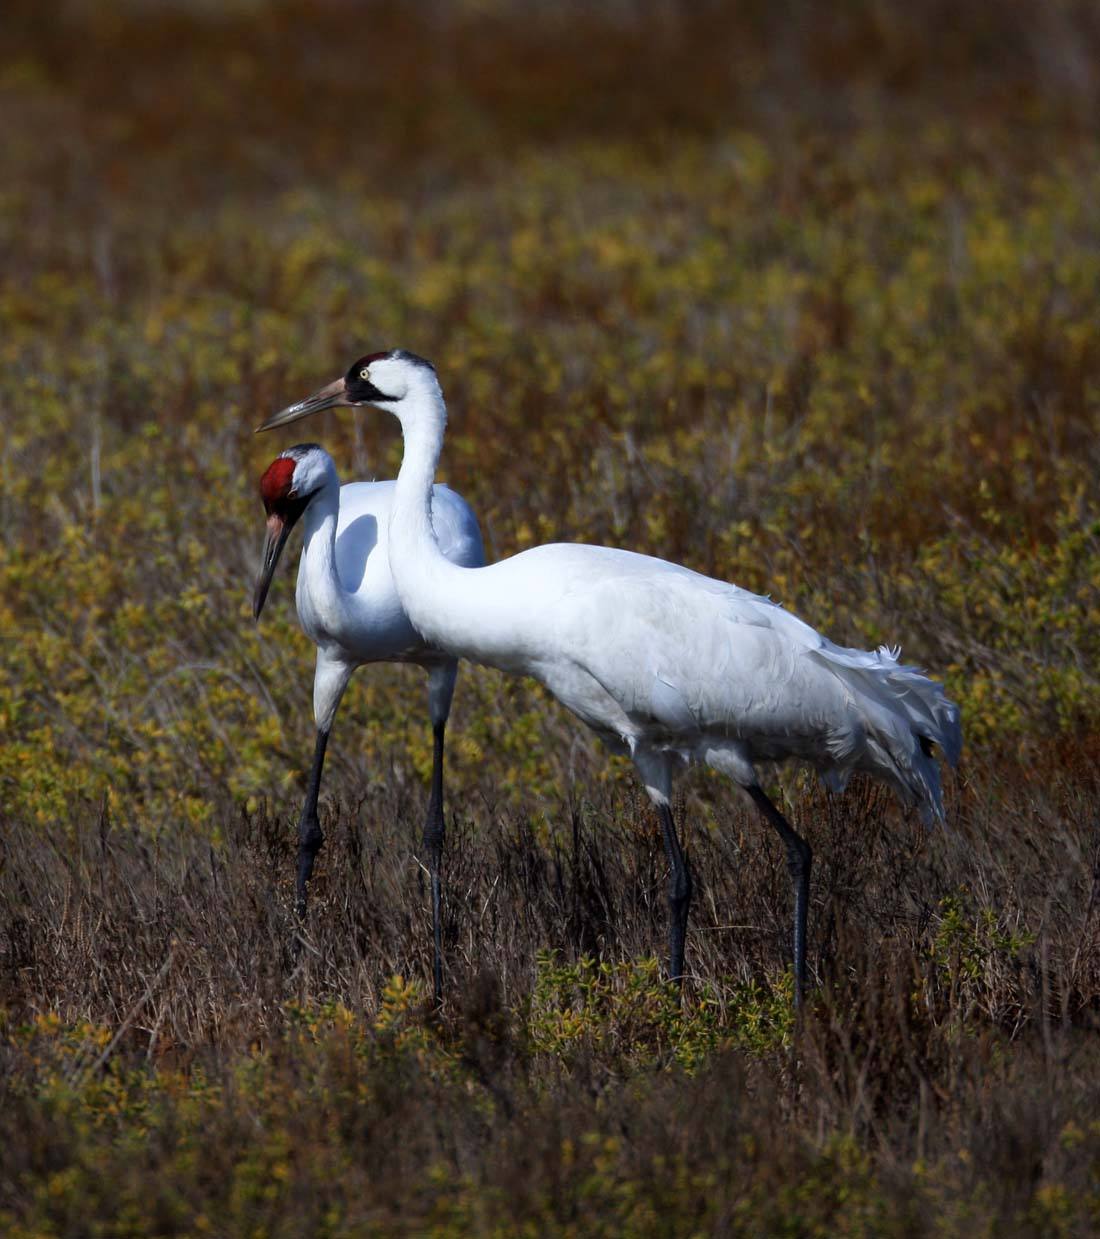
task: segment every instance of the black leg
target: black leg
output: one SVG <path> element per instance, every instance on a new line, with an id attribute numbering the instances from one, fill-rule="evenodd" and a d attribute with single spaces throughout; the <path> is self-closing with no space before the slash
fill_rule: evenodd
<path id="1" fill-rule="evenodd" d="M 682 986 L 686 929 L 693 887 L 689 868 L 679 842 L 670 808 L 667 804 L 657 804 L 661 822 L 666 853 L 670 867 L 670 876 L 668 898 L 670 919 L 669 932 L 669 978 L 678 986 Z"/>
<path id="2" fill-rule="evenodd" d="M 794 938 L 793 943 L 794 965 L 794 1000 L 796 1008 L 802 1005 L 806 984 L 806 936 L 812 853 L 810 846 L 790 825 L 759 786 L 753 786 L 746 789 L 771 825 L 777 830 L 787 850 L 789 871 L 793 878 L 795 893 Z"/>
<path id="3" fill-rule="evenodd" d="M 433 989 L 435 1006 L 440 1006 L 442 999 L 442 937 L 441 914 L 441 870 L 445 828 L 443 809 L 443 765 L 445 721 L 433 725 L 434 745 L 433 767 L 429 802 L 423 840 L 429 866 L 431 883 L 433 938 Z"/>
<path id="4" fill-rule="evenodd" d="M 329 731 L 317 731 L 315 750 L 299 827 L 298 873 L 296 887 L 296 910 L 300 919 L 305 919 L 307 902 L 306 891 L 307 883 L 312 875 L 314 860 L 324 841 L 317 812 L 317 804 Z"/>

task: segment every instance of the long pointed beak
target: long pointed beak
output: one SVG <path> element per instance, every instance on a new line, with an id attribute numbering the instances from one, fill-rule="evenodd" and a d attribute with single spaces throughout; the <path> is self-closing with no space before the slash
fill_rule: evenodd
<path id="1" fill-rule="evenodd" d="M 275 514 L 268 516 L 266 535 L 263 546 L 261 569 L 256 581 L 253 600 L 253 611 L 254 619 L 258 620 L 264 605 L 275 569 L 285 543 L 292 527 L 292 523 Z"/>
<path id="2" fill-rule="evenodd" d="M 257 428 L 255 433 L 259 433 L 283 426 L 323 410 L 335 407 L 350 407 L 351 403 L 347 395 L 344 377 L 320 389 L 301 401 L 286 408 L 275 414 Z"/>

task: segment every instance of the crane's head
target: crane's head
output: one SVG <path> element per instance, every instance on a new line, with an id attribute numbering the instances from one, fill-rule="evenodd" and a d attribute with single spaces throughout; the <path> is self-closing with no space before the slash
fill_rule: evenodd
<path id="1" fill-rule="evenodd" d="M 434 367 L 426 360 L 405 350 L 396 349 L 366 355 L 355 362 L 344 376 L 307 397 L 275 414 L 257 428 L 257 433 L 283 426 L 322 410 L 338 407 L 360 407 L 370 405 L 396 412 L 405 397 L 428 382 L 438 390 Z"/>
<path id="2" fill-rule="evenodd" d="M 273 575 L 283 548 L 292 529 L 318 491 L 329 481 L 335 481 L 335 467 L 329 453 L 318 444 L 299 444 L 281 453 L 264 472 L 260 482 L 260 492 L 267 515 L 267 525 L 262 554 L 261 567 L 254 590 L 253 607 L 254 618 L 258 619 L 264 605 Z"/>

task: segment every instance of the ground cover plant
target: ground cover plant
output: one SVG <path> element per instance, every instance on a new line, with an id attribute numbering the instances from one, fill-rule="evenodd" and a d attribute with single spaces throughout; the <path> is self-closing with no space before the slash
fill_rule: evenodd
<path id="1" fill-rule="evenodd" d="M 11 1235 L 1088 1234 L 1100 1224 L 1097 1015 L 1100 998 L 1100 520 L 1099 475 L 1100 31 L 1091 5 L 794 4 L 741 6 L 445 4 L 8 7 L 0 33 L 0 1228 Z M 867 783 L 836 799 L 793 770 L 775 774 L 773 789 L 817 851 L 810 929 L 813 1000 L 795 1028 L 787 956 L 790 890 L 782 852 L 727 786 L 697 774 L 680 786 L 696 888 L 683 1010 L 660 981 L 665 873 L 657 827 L 627 772 L 534 688 L 479 669 L 462 672 L 450 734 L 446 1005 L 430 1014 L 429 891 L 417 853 L 432 752 L 418 672 L 384 667 L 357 673 L 333 732 L 311 916 L 299 943 L 292 906 L 296 811 L 312 747 L 311 648 L 294 623 L 290 571 L 279 574 L 258 629 L 248 607 L 263 525 L 255 481 L 283 442 L 250 434 L 268 413 L 335 376 L 360 352 L 399 344 L 436 361 L 452 414 L 442 473 L 478 510 L 491 557 L 551 539 L 602 541 L 651 552 L 773 595 L 840 642 L 892 642 L 943 679 L 964 710 L 965 762 L 947 784 L 948 826 L 928 834 Z M 332 415 L 310 426 L 347 476 L 393 476 L 401 447 L 387 418 Z"/>

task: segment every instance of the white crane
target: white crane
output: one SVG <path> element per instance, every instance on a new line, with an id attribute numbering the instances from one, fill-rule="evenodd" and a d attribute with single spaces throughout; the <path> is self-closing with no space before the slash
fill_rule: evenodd
<path id="1" fill-rule="evenodd" d="M 793 758 L 808 762 L 837 790 L 855 769 L 890 783 L 904 804 L 917 804 L 926 820 L 943 815 L 938 767 L 930 754 L 935 743 L 954 765 L 962 748 L 958 709 L 936 683 L 883 647 L 873 652 L 839 647 L 772 601 L 659 559 L 611 548 L 574 544 L 542 545 L 487 567 L 465 568 L 447 560 L 434 533 L 432 482 L 443 443 L 447 410 L 433 365 L 401 349 L 362 357 L 340 380 L 270 418 L 260 429 L 283 425 L 326 407 L 372 405 L 397 415 L 404 435 L 404 454 L 391 513 L 389 552 L 394 582 L 412 624 L 428 643 L 449 653 L 536 679 L 616 750 L 630 754 L 660 818 L 670 869 L 670 976 L 682 980 L 685 931 L 693 886 L 670 809 L 672 778 L 681 765 L 700 762 L 726 774 L 752 799 L 784 842 L 795 893 L 793 948 L 796 1004 L 805 988 L 805 938 L 812 852 L 759 786 L 756 764 Z"/>
<path id="2" fill-rule="evenodd" d="M 253 613 L 259 619 L 281 551 L 294 524 L 303 520 L 304 540 L 297 581 L 296 606 L 300 625 L 317 647 L 314 683 L 315 750 L 300 821 L 296 902 L 299 916 L 305 916 L 307 883 L 323 839 L 317 808 L 324 758 L 335 713 L 353 671 L 362 664 L 384 661 L 410 663 L 423 667 L 429 676 L 428 702 L 434 740 L 433 773 L 423 840 L 430 872 L 433 928 L 433 980 L 436 1005 L 442 993 L 441 866 L 444 838 L 443 791 L 444 734 L 456 682 L 457 657 L 426 644 L 407 617 L 391 575 L 387 539 L 396 487 L 394 481 L 354 482 L 341 487 L 331 455 L 317 444 L 301 444 L 284 451 L 266 470 L 259 485 L 268 519 L 260 572 L 255 586 Z M 445 486 L 436 485 L 432 497 L 433 538 L 446 560 L 470 569 L 485 564 L 477 519 L 463 498 Z"/>

